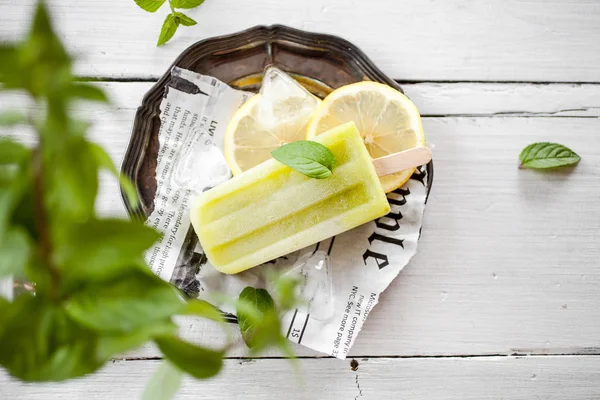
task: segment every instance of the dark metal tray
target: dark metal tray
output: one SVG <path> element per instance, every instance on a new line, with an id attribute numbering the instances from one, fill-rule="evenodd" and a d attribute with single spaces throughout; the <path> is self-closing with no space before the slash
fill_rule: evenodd
<path id="1" fill-rule="evenodd" d="M 349 84 L 366 80 L 381 82 L 401 91 L 401 87 L 377 68 L 362 51 L 348 41 L 335 36 L 307 32 L 279 25 L 267 26 L 257 26 L 238 33 L 199 41 L 185 50 L 172 65 L 215 77 L 237 88 L 257 92 L 260 88 L 263 72 L 266 66 L 273 65 L 287 72 L 314 94 L 322 99 L 334 89 Z M 123 195 L 123 200 L 130 216 L 146 220 L 153 209 L 156 186 L 155 172 L 158 147 L 158 135 L 160 124 L 160 102 L 171 79 L 170 68 L 144 97 L 136 113 L 130 141 L 122 166 L 122 173 L 131 179 L 137 189 L 140 200 L 140 205 L 131 205 Z M 433 163 L 428 163 L 427 168 L 428 189 L 430 190 L 433 176 Z"/>

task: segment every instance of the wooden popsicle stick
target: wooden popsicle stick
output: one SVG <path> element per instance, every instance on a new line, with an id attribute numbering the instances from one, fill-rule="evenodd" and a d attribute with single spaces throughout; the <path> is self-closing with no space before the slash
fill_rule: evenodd
<path id="1" fill-rule="evenodd" d="M 387 175 L 426 164 L 431 160 L 432 156 L 431 150 L 427 147 L 422 146 L 410 149 L 372 160 L 378 176 L 383 176 Z"/>

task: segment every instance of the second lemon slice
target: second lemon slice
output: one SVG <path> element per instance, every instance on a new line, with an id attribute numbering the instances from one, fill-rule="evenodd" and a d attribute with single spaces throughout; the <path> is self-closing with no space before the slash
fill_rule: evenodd
<path id="1" fill-rule="evenodd" d="M 354 121 L 371 156 L 377 158 L 419 146 L 425 145 L 425 140 L 420 115 L 414 104 L 404 95 L 398 91 L 386 85 L 374 82 L 361 82 L 339 88 L 327 96 L 315 113 L 307 131 L 307 140 L 347 121 Z M 390 192 L 403 185 L 415 170 L 411 169 L 380 177 L 381 184 L 385 192 Z"/>

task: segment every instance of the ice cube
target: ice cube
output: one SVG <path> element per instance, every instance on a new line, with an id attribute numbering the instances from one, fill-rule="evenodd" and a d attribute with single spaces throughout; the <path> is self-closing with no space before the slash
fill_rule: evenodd
<path id="1" fill-rule="evenodd" d="M 260 92 L 260 101 L 257 106 L 256 118 L 258 123 L 267 130 L 283 124 L 298 125 L 307 124 L 319 104 L 319 100 L 296 81 L 284 72 L 275 67 L 268 67 L 264 74 L 262 85 Z"/>
<path id="2" fill-rule="evenodd" d="M 190 190 L 199 193 L 209 189 L 231 178 L 231 171 L 220 148 L 217 147 L 210 135 L 204 133 L 199 129 L 192 129 L 189 133 L 185 141 L 185 146 L 174 167 L 171 181 L 177 188 Z"/>
<path id="3" fill-rule="evenodd" d="M 286 274 L 299 279 L 298 292 L 298 296 L 303 300 L 303 304 L 299 305 L 298 309 L 310 315 L 314 320 L 327 321 L 333 317 L 334 311 L 333 302 L 332 271 L 330 258 L 326 252 L 322 251 L 315 251 L 317 252 L 307 254 L 299 258 L 294 265 Z"/>

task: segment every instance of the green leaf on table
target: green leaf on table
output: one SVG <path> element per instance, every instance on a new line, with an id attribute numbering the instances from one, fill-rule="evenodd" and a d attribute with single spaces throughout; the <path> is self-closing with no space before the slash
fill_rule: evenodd
<path id="1" fill-rule="evenodd" d="M 151 12 L 155 12 L 164 4 L 166 0 L 135 0 L 136 4 L 141 8 L 146 11 Z"/>
<path id="2" fill-rule="evenodd" d="M 561 144 L 545 142 L 541 142 L 528 145 L 522 151 L 519 157 L 521 162 L 520 167 L 521 168 L 545 169 L 576 164 L 580 161 L 581 157 L 573 151 Z"/>
<path id="3" fill-rule="evenodd" d="M 164 360 L 149 380 L 147 385 L 142 394 L 141 400 L 169 400 L 174 398 L 180 387 L 182 378 L 184 374 L 181 370 L 168 361 Z"/>
<path id="4" fill-rule="evenodd" d="M 178 312 L 182 307 L 183 301 L 174 288 L 151 273 L 138 268 L 132 268 L 130 272 L 99 284 L 90 284 L 84 287 L 79 291 L 72 294 L 67 304 L 67 310 L 70 316 L 81 324 L 97 332 L 107 333 L 132 332 L 157 321 L 161 321 Z"/>
<path id="5" fill-rule="evenodd" d="M 176 335 L 178 330 L 177 325 L 169 319 L 168 320 L 155 322 L 147 326 L 144 326 L 132 332 L 106 335 L 104 335 L 99 338 L 96 354 L 99 359 L 108 359 L 135 349 L 150 341 L 156 337 L 168 335 Z"/>
<path id="6" fill-rule="evenodd" d="M 99 87 L 95 85 L 84 83 L 73 83 L 66 91 L 66 95 L 71 98 L 73 98 L 92 101 L 103 102 L 107 103 L 109 101 L 106 95 L 103 90 Z"/>
<path id="7" fill-rule="evenodd" d="M 3 319 L 4 326 L 0 332 L 0 364 L 13 376 L 23 380 L 34 381 L 59 381 L 85 375 L 97 370 L 107 359 L 100 360 L 93 356 L 95 350 L 97 337 L 90 331 L 80 326 L 70 319 L 63 309 L 56 306 L 51 300 L 40 295 L 33 296 L 22 294 L 16 298 L 14 302 L 2 307 Z"/>
<path id="8" fill-rule="evenodd" d="M 166 18 L 162 26 L 158 41 L 156 46 L 161 46 L 170 40 L 174 35 L 180 23 L 180 19 L 173 13 L 166 16 Z"/>
<path id="9" fill-rule="evenodd" d="M 9 127 L 25 123 L 27 122 L 27 118 L 22 112 L 14 110 L 7 110 L 9 111 L 0 112 L 0 126 Z M 2 160 L 1 156 L 0 160 Z"/>
<path id="10" fill-rule="evenodd" d="M 286 165 L 311 178 L 322 179 L 329 177 L 335 167 L 336 163 L 334 154 L 325 146 L 319 143 L 311 141 L 296 141 L 284 145 L 271 152 L 273 158 Z"/>
<path id="11" fill-rule="evenodd" d="M 180 8 L 189 9 L 194 8 L 202 4 L 205 0 L 171 0 L 171 6 L 175 8 Z"/>
<path id="12" fill-rule="evenodd" d="M 197 24 L 197 22 L 191 18 L 184 14 L 180 12 L 174 12 L 174 15 L 178 18 L 181 25 L 188 26 L 192 26 Z"/>
<path id="13" fill-rule="evenodd" d="M 119 179 L 120 186 L 127 199 L 132 206 L 138 205 L 139 198 L 135 187 L 129 178 L 119 173 L 110 157 L 102 147 L 89 141 L 90 152 L 99 167 L 108 171 Z"/>
<path id="14" fill-rule="evenodd" d="M 9 229 L 5 234 L 3 240 L 0 240 L 0 278 L 4 276 L 23 273 L 30 256 L 31 247 L 29 237 L 21 227 Z"/>
<path id="15" fill-rule="evenodd" d="M 198 379 L 205 379 L 218 374 L 222 367 L 224 352 L 223 350 L 215 350 L 186 342 L 174 336 L 166 336 L 155 339 L 156 343 L 166 358 L 180 369 Z"/>
<path id="16" fill-rule="evenodd" d="M 73 280 L 84 279 L 90 281 L 99 281 L 114 278 L 114 276 L 130 269 L 132 264 L 136 263 L 140 258 L 141 254 L 161 236 L 158 232 L 136 220 L 106 219 L 92 219 L 82 223 L 71 223 L 55 231 L 54 244 L 54 260 L 61 270 L 65 278 Z"/>

